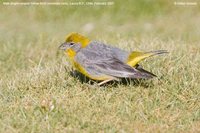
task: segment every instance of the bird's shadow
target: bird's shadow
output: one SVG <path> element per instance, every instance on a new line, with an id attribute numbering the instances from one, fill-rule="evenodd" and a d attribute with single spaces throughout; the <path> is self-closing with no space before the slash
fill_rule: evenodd
<path id="1" fill-rule="evenodd" d="M 106 86 L 110 85 L 117 86 L 118 84 L 125 85 L 129 85 L 131 84 L 135 86 L 141 86 L 145 88 L 152 87 L 153 85 L 153 83 L 151 82 L 146 81 L 148 80 L 142 79 L 133 79 L 123 78 L 119 81 L 113 81 L 115 80 L 106 83 L 101 86 Z M 87 77 L 81 73 L 75 70 L 71 70 L 73 71 L 70 71 L 70 75 L 75 78 L 79 80 L 82 83 L 87 83 L 92 85 L 93 84 L 99 83 L 99 81 L 92 80 Z"/>

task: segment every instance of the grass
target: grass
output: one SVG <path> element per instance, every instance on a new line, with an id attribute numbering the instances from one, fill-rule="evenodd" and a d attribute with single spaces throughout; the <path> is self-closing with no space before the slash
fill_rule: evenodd
<path id="1" fill-rule="evenodd" d="M 156 132 L 200 132 L 199 128 L 200 124 L 200 82 L 200 55 L 199 36 L 200 32 L 199 23 L 199 6 L 174 6 L 171 2 L 141 0 L 141 2 L 133 1 L 128 1 L 124 3 L 120 1 L 115 1 L 115 5 L 108 7 L 62 7 L 50 6 L 42 7 L 38 6 L 26 7 L 17 6 L 9 7 L 1 5 L 0 12 L 0 75 L 0 132 Z M 165 49 L 171 52 L 167 55 L 154 57 L 142 62 L 142 65 L 147 69 L 158 75 L 158 78 L 146 81 L 142 81 L 137 84 L 131 83 L 126 85 L 118 83 L 114 85 L 110 84 L 100 87 L 95 84 L 82 83 L 76 78 L 70 76 L 71 65 L 67 63 L 67 59 L 63 52 L 57 49 L 60 43 L 64 41 L 65 35 L 73 31 L 79 32 L 95 40 L 99 40 L 129 51 L 133 49 L 147 51 L 152 50 Z"/>

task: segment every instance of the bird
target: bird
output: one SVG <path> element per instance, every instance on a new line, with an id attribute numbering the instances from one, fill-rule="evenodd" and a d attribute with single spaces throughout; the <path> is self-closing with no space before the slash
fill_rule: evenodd
<path id="1" fill-rule="evenodd" d="M 84 75 L 89 78 L 93 80 L 99 81 L 98 85 L 102 85 L 108 82 L 113 80 L 120 81 L 120 79 L 124 78 L 135 79 L 149 79 L 155 77 L 156 77 L 156 75 L 146 70 L 140 65 L 138 63 L 143 60 L 149 57 L 166 53 L 169 53 L 165 50 L 159 50 L 147 52 L 136 51 L 128 52 L 119 48 L 105 44 L 105 43 L 99 41 L 91 40 L 87 37 L 79 33 L 73 32 L 69 34 L 68 34 L 64 43 L 62 43 L 59 47 L 59 49 L 64 50 L 68 57 L 72 65 L 76 70 Z"/>

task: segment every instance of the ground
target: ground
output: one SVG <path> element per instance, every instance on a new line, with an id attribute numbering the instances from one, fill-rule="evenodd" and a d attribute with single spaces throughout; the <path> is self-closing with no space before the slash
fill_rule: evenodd
<path id="1" fill-rule="evenodd" d="M 200 75 L 200 28 L 199 24 L 200 18 L 199 9 L 199 3 L 196 5 L 176 5 L 171 1 L 165 2 L 161 0 L 155 1 L 144 0 L 138 1 L 129 1 L 125 2 L 116 0 L 113 5 L 105 6 L 6 6 L 1 3 L 0 8 L 0 90 L 0 132 L 89 132 L 200 132 Z M 58 46 L 64 41 L 66 35 L 71 32 L 78 32 L 87 36 L 91 39 L 101 41 L 128 51 L 134 50 L 147 51 L 164 49 L 169 51 L 170 53 L 166 55 L 153 57 L 140 63 L 147 69 L 159 76 L 151 80 L 142 81 L 125 84 L 120 83 L 110 84 L 100 87 L 96 84 L 84 83 L 81 82 L 70 74 L 71 66 L 67 58 L 63 52 L 58 50 Z"/>

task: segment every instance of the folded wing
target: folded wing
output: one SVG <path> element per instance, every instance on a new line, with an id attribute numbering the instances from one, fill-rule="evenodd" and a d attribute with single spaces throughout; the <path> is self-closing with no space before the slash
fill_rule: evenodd
<path id="1" fill-rule="evenodd" d="M 92 74 L 98 74 L 99 76 L 102 75 L 106 75 L 119 78 L 135 78 L 139 79 L 143 78 L 144 79 L 153 78 L 154 76 L 148 73 L 142 72 L 134 68 L 133 68 L 119 60 L 115 58 L 108 58 L 106 59 L 98 60 L 94 61 L 90 61 L 84 64 L 84 66 L 89 73 Z"/>

